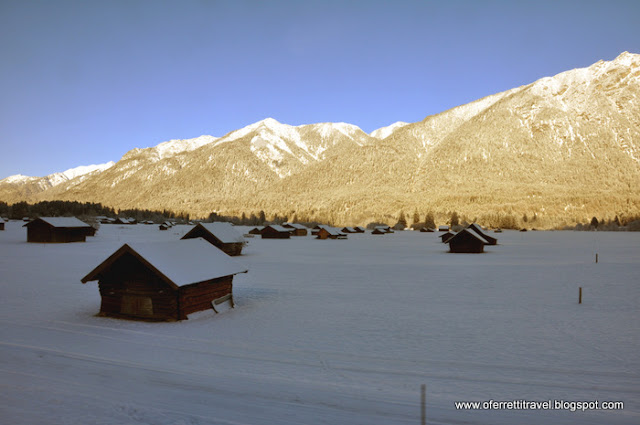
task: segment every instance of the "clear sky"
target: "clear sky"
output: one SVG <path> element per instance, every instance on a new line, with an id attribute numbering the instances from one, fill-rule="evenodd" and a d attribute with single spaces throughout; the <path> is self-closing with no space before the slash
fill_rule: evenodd
<path id="1" fill-rule="evenodd" d="M 115 161 L 133 147 L 150 147 L 167 140 L 192 138 L 205 134 L 219 136 L 268 117 L 292 125 L 326 122 L 346 122 L 360 126 L 367 133 L 397 121 L 414 122 L 456 106 L 568 70 L 588 66 L 600 60 L 612 60 L 623 51 L 640 53 L 640 0 L 567 1 L 557 0 L 454 1 L 353 0 L 332 1 L 96 0 L 0 0 L 0 178 L 19 173 L 38 177 L 77 166 Z"/>

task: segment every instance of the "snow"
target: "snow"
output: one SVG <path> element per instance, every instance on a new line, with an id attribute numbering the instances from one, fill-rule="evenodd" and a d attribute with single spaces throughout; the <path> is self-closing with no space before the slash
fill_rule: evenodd
<path id="1" fill-rule="evenodd" d="M 148 323 L 97 317 L 100 301 L 97 285 L 79 283 L 84 275 L 125 243 L 178 241 L 191 227 L 179 225 L 163 232 L 147 225 L 105 225 L 85 243 L 59 244 L 28 244 L 22 223 L 11 221 L 0 234 L 0 416 L 5 424 L 158 424 L 415 424 L 420 422 L 420 384 L 426 384 L 428 424 L 640 424 L 640 344 L 639 313 L 640 233 L 503 231 L 498 246 L 487 246 L 484 254 L 448 254 L 437 233 L 397 232 L 378 239 L 369 233 L 351 235 L 348 241 L 318 240 L 310 236 L 284 240 L 252 238 L 240 259 L 250 272 L 234 276 L 234 308 L 218 315 L 211 311 L 197 313 L 184 322 Z M 521 400 L 621 400 L 625 409 L 610 411 L 524 410 L 456 411 L 454 401 Z M 577 304 L 578 287 L 583 287 L 583 304 Z"/>
<path id="2" fill-rule="evenodd" d="M 158 160 L 174 156 L 180 153 L 192 151 L 208 144 L 213 143 L 218 140 L 218 138 L 210 135 L 203 135 L 196 138 L 172 140 L 158 144 L 154 147 L 150 148 L 150 151 L 154 153 Z"/>
<path id="3" fill-rule="evenodd" d="M 377 129 L 370 133 L 370 136 L 379 139 L 383 139 L 387 137 L 392 134 L 396 130 L 410 124 L 406 122 L 398 121 L 388 126 Z"/>

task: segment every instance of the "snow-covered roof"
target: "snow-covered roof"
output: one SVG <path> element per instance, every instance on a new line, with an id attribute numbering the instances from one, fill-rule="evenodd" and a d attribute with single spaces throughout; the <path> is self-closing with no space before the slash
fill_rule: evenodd
<path id="1" fill-rule="evenodd" d="M 213 223 L 198 223 L 194 229 L 198 227 L 198 226 L 203 228 L 214 236 L 223 243 L 244 243 L 245 240 L 240 232 L 239 232 L 233 227 L 231 223 L 225 222 L 215 222 Z"/>
<path id="2" fill-rule="evenodd" d="M 306 231 L 307 227 L 306 226 L 296 223 L 285 223 L 284 222 L 283 227 L 290 227 L 296 229 L 305 229 Z"/>
<path id="3" fill-rule="evenodd" d="M 331 235 L 334 236 L 341 236 L 339 235 L 347 236 L 339 230 L 333 227 L 326 226 L 319 230 L 324 230 L 328 232 L 330 236 Z"/>
<path id="4" fill-rule="evenodd" d="M 40 217 L 24 225 L 23 227 L 28 226 L 32 223 L 36 221 L 40 220 L 52 226 L 52 227 L 65 228 L 91 227 L 90 225 L 82 221 L 75 217 Z"/>
<path id="5" fill-rule="evenodd" d="M 292 229 L 288 229 L 280 225 L 270 225 L 266 227 L 269 227 L 277 231 L 278 232 L 284 232 L 289 233 L 293 230 Z"/>
<path id="6" fill-rule="evenodd" d="M 489 243 L 485 238 L 478 234 L 475 230 L 467 228 L 465 228 L 452 236 L 451 238 L 446 241 L 446 243 L 450 243 L 455 239 L 466 233 L 469 234 L 479 240 L 483 243 L 488 245 Z"/>
<path id="7" fill-rule="evenodd" d="M 249 271 L 246 267 L 217 248 L 202 238 L 194 238 L 185 240 L 145 243 L 129 243 L 124 245 L 117 251 L 82 279 L 83 283 L 99 279 L 102 272 L 121 256 L 128 252 L 139 258 L 168 282 L 178 287 Z"/>

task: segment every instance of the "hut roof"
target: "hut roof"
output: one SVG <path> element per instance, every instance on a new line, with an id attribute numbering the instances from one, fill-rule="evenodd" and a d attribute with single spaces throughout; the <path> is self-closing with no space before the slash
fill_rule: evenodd
<path id="1" fill-rule="evenodd" d="M 268 227 L 273 229 L 277 231 L 277 232 L 281 232 L 290 233 L 292 229 L 288 229 L 280 225 L 269 225 L 264 228 Z"/>
<path id="2" fill-rule="evenodd" d="M 483 233 L 481 227 L 474 223 L 471 223 L 467 228 L 474 231 L 480 236 L 487 241 L 487 244 L 494 245 L 497 243 L 497 239 L 487 235 Z"/>
<path id="3" fill-rule="evenodd" d="M 339 230 L 335 228 L 327 226 L 327 227 L 322 228 L 325 230 L 329 233 L 329 235 L 335 236 L 346 235 L 343 233 Z"/>
<path id="4" fill-rule="evenodd" d="M 284 222 L 283 227 L 288 227 L 294 229 L 302 229 L 306 230 L 307 228 L 306 226 L 296 223 L 285 223 Z"/>
<path id="5" fill-rule="evenodd" d="M 185 240 L 148 243 L 133 243 L 125 244 L 88 274 L 80 281 L 84 283 L 99 279 L 101 274 L 106 270 L 119 258 L 127 253 L 131 254 L 173 287 L 178 287 L 226 276 L 247 272 L 247 268 L 202 238 L 194 238 Z"/>
<path id="6" fill-rule="evenodd" d="M 75 217 L 39 217 L 22 226 L 27 227 L 32 223 L 39 221 L 45 222 L 47 224 L 53 227 L 60 228 L 82 228 L 91 227 L 90 225 L 82 221 Z"/>
<path id="7" fill-rule="evenodd" d="M 230 223 L 226 222 L 216 222 L 212 223 L 198 223 L 187 235 L 192 231 L 199 227 L 203 228 L 205 230 L 210 233 L 214 236 L 222 243 L 244 243 L 245 240 L 240 232 L 237 231 Z"/>
<path id="8" fill-rule="evenodd" d="M 489 244 L 489 242 L 474 230 L 473 229 L 465 228 L 454 235 L 446 241 L 446 243 L 450 243 L 457 237 L 462 234 L 467 233 L 479 240 L 483 243 L 485 244 Z"/>
<path id="9" fill-rule="evenodd" d="M 361 231 L 365 231 L 365 228 L 361 226 L 356 226 L 355 229 Z"/>

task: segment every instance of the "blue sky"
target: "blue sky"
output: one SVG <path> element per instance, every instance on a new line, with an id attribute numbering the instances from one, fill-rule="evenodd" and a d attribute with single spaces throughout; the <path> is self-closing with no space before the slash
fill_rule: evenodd
<path id="1" fill-rule="evenodd" d="M 205 134 L 218 136 L 268 117 L 293 125 L 326 122 L 349 122 L 369 132 L 397 121 L 414 122 L 456 106 L 574 68 L 586 67 L 601 59 L 612 60 L 623 51 L 640 53 L 640 1 L 515 1 L 204 1 L 112 0 L 106 1 L 0 0 L 0 178 L 17 173 L 40 176 L 82 165 L 115 161 L 133 147 L 148 147 L 172 139 L 192 138 Z"/>

